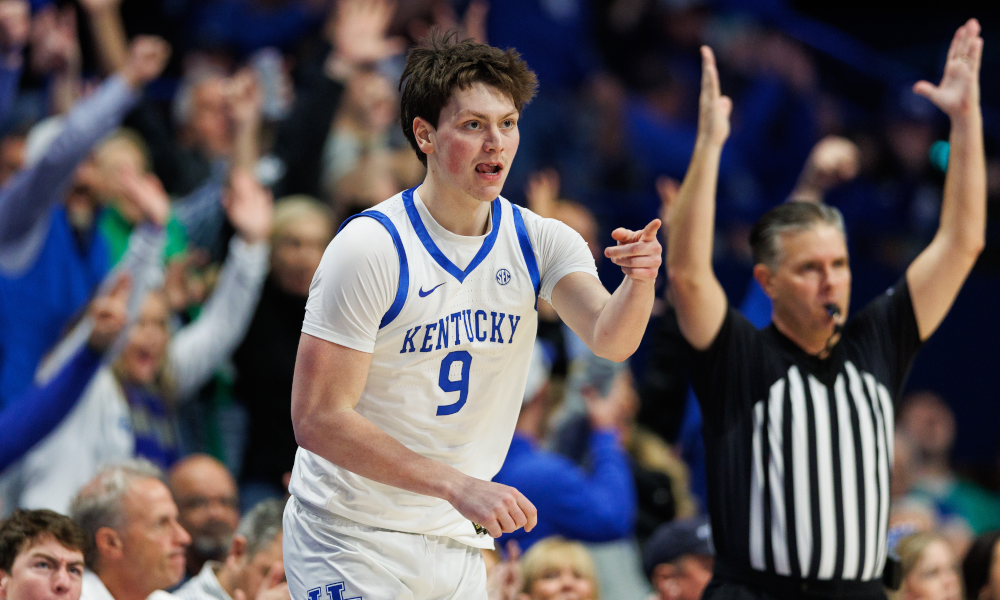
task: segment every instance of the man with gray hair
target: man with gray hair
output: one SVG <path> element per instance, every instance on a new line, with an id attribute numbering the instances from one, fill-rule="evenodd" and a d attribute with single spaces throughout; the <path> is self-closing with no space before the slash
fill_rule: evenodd
<path id="1" fill-rule="evenodd" d="M 891 588 L 899 571 L 887 552 L 887 525 L 889 509 L 895 398 L 899 397 L 917 351 L 942 322 L 985 245 L 986 174 L 978 71 L 983 43 L 978 22 L 972 18 L 955 33 L 940 86 L 922 80 L 913 89 L 943 110 L 951 120 L 950 152 L 938 233 L 895 285 L 848 320 L 851 274 L 842 218 L 834 208 L 807 202 L 788 202 L 769 211 L 753 228 L 754 277 L 773 303 L 772 325 L 760 331 L 730 306 L 712 268 L 715 192 L 721 151 L 729 132 L 730 99 L 721 95 L 714 57 L 709 47 L 702 48 L 703 65 L 698 140 L 669 225 L 667 268 L 681 332 L 693 350 L 692 383 L 703 410 L 709 507 L 716 553 L 713 578 L 703 594 L 704 599 L 755 598 L 884 599 L 883 578 Z"/>
<path id="2" fill-rule="evenodd" d="M 180 582 L 184 573 L 186 547 L 190 542 L 190 537 L 177 521 L 178 510 L 158 468 L 142 458 L 106 467 L 83 487 L 71 504 L 70 515 L 86 534 L 85 561 L 89 570 L 84 574 L 82 600 L 145 600 L 153 592 L 170 588 Z"/>
<path id="3" fill-rule="evenodd" d="M 241 520 L 224 563 L 213 561 L 206 562 L 200 573 L 174 593 L 181 600 L 291 600 L 285 579 L 282 558 L 282 517 L 285 505 L 284 500 L 272 499 L 260 503 Z"/>

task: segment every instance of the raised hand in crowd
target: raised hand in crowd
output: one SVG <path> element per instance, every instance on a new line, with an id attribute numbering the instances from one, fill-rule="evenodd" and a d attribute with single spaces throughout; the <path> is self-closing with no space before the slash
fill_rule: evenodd
<path id="1" fill-rule="evenodd" d="M 119 11 L 122 1 L 123 0 L 79 0 L 81 5 L 89 14 L 93 14 L 108 11 Z"/>
<path id="2" fill-rule="evenodd" d="M 80 69 L 81 55 L 77 33 L 76 11 L 71 5 L 61 9 L 45 8 L 38 13 L 33 20 L 29 37 L 32 48 L 31 57 L 31 69 L 39 74 L 62 73 Z"/>
<path id="3" fill-rule="evenodd" d="M 129 168 L 122 168 L 119 172 L 119 182 L 121 186 L 121 190 L 126 200 L 131 202 L 140 209 L 145 219 L 157 226 L 162 227 L 166 224 L 170 213 L 170 201 L 159 179 L 154 174 L 140 174 Z"/>
<path id="4" fill-rule="evenodd" d="M 199 249 L 189 249 L 183 258 L 170 261 L 166 267 L 164 274 L 163 289 L 172 312 L 177 313 L 182 312 L 193 306 L 201 304 L 207 299 L 209 287 L 206 280 L 205 268 L 209 265 L 210 257 L 206 251 Z"/>
<path id="5" fill-rule="evenodd" d="M 406 47 L 405 39 L 398 37 L 386 37 L 395 11 L 395 3 L 389 0 L 340 0 L 332 14 L 327 26 L 327 35 L 334 48 L 327 63 L 327 68 L 330 73 L 339 77 L 347 77 L 359 66 L 380 61 L 403 52 Z"/>
<path id="6" fill-rule="evenodd" d="M 121 0 L 80 0 L 81 5 L 87 14 L 91 32 L 96 45 L 97 55 L 102 64 L 105 73 L 110 73 L 121 69 L 128 60 L 128 45 L 127 38 L 121 18 L 120 11 Z"/>
<path id="7" fill-rule="evenodd" d="M 614 430 L 621 439 L 635 413 L 638 400 L 632 384 L 632 378 L 629 369 L 622 369 L 616 374 L 606 395 L 602 397 L 598 391 L 592 387 L 585 387 L 580 391 L 586 403 L 589 423 L 594 430 Z"/>
<path id="8" fill-rule="evenodd" d="M 259 588 L 254 600 L 290 600 L 290 593 L 288 587 L 282 562 L 277 562 L 269 567 Z M 235 589 L 233 600 L 248 600 L 245 593 L 240 589 Z"/>
<path id="9" fill-rule="evenodd" d="M 529 177 L 525 192 L 529 209 L 542 217 L 549 218 L 554 218 L 556 213 L 556 206 L 559 200 L 560 177 L 555 169 L 549 168 L 532 173 Z"/>
<path id="10" fill-rule="evenodd" d="M 521 553 L 520 547 L 516 540 L 510 540 L 506 546 L 506 557 L 500 562 L 492 567 L 487 576 L 487 588 L 488 600 L 517 600 L 523 586 L 523 575 L 519 561 Z"/>
<path id="11" fill-rule="evenodd" d="M 102 353 L 108 350 L 126 325 L 128 317 L 128 303 L 132 288 L 131 280 L 128 274 L 123 273 L 107 293 L 96 298 L 92 301 L 88 309 L 88 316 L 93 320 L 93 327 L 87 343 L 94 352 Z"/>
<path id="12" fill-rule="evenodd" d="M 248 170 L 240 168 L 234 168 L 231 174 L 229 188 L 224 196 L 223 203 L 230 222 L 244 240 L 251 244 L 264 241 L 270 236 L 273 216 L 273 204 L 271 192 L 259 183 Z"/>
<path id="13" fill-rule="evenodd" d="M 462 38 L 470 38 L 479 43 L 487 44 L 486 21 L 489 9 L 489 3 L 485 0 L 473 0 L 468 6 L 460 24 L 457 14 L 449 2 L 439 1 L 432 6 L 433 16 L 433 26 L 442 31 L 457 30 Z M 429 33 L 432 24 L 422 20 L 414 20 L 409 26 L 409 32 L 414 39 L 421 39 Z"/>
<path id="14" fill-rule="evenodd" d="M 812 149 L 795 188 L 788 199 L 796 201 L 822 202 L 824 194 L 830 189 L 853 179 L 857 176 L 860 167 L 859 150 L 853 142 L 843 137 L 830 135 L 819 141 Z"/>
<path id="15" fill-rule="evenodd" d="M 0 52 L 3 56 L 3 60 L 8 63 L 12 60 L 16 60 L 16 66 L 20 66 L 21 52 L 28 40 L 30 28 L 30 6 L 26 0 L 0 0 Z"/>
<path id="16" fill-rule="evenodd" d="M 136 36 L 130 46 L 127 60 L 121 71 L 121 75 L 132 88 L 140 88 L 158 77 L 162 72 L 166 65 L 170 55 L 170 45 L 159 36 Z"/>
<path id="17" fill-rule="evenodd" d="M 256 124 L 260 118 L 263 99 L 255 71 L 251 68 L 243 68 L 227 81 L 226 92 L 229 110 L 232 118 L 237 127 Z"/>
<path id="18" fill-rule="evenodd" d="M 676 180 L 667 176 L 662 176 L 657 178 L 655 185 L 658 196 L 660 200 L 660 218 L 664 226 L 663 235 L 665 236 L 668 229 L 674 206 L 680 190 L 680 183 Z"/>
<path id="19" fill-rule="evenodd" d="M 227 81 L 225 88 L 227 103 L 235 130 L 233 157 L 233 165 L 248 170 L 253 169 L 259 157 L 258 140 L 263 99 L 256 72 L 251 68 L 243 68 Z"/>

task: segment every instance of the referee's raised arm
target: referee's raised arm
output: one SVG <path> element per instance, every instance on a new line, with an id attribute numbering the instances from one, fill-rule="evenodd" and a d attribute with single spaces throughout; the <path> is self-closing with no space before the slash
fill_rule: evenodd
<path id="1" fill-rule="evenodd" d="M 948 115 L 951 121 L 950 149 L 939 228 L 933 240 L 908 268 L 906 274 L 921 339 L 925 340 L 934 332 L 946 315 L 985 244 L 986 212 L 986 173 L 982 118 L 979 94 L 979 73 L 983 45 L 978 20 L 972 18 L 956 32 L 950 46 L 942 80 L 937 86 L 925 81 L 917 82 L 913 91 L 926 97 Z"/>
<path id="2" fill-rule="evenodd" d="M 702 80 L 699 104 L 698 134 L 690 165 L 680 189 L 669 226 L 667 266 L 681 332 L 689 343 L 696 349 L 703 350 L 711 344 L 723 324 L 727 306 L 726 296 L 714 273 L 711 263 L 715 221 L 716 191 L 721 152 L 730 130 L 729 118 L 732 108 L 732 100 L 721 95 L 718 73 L 712 50 L 705 45 L 701 50 L 702 58 Z"/>

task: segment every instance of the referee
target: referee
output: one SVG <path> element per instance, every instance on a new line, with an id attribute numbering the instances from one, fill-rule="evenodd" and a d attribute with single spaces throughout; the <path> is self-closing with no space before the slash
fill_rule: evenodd
<path id="1" fill-rule="evenodd" d="M 978 22 L 970 20 L 955 33 L 940 86 L 921 81 L 913 88 L 947 113 L 951 120 L 950 155 L 938 232 L 894 287 L 847 320 L 851 278 L 842 218 L 834 207 L 792 201 L 772 209 L 755 226 L 751 236 L 755 265 L 753 275 L 773 302 L 773 325 L 758 331 L 730 306 L 711 266 L 716 184 L 721 151 L 729 132 L 730 99 L 721 95 L 712 50 L 704 48 L 698 139 L 670 224 L 668 266 L 681 332 L 695 351 L 692 380 L 703 409 L 710 513 L 717 557 L 712 581 L 703 597 L 708 600 L 754 598 L 884 598 L 882 575 L 887 562 L 886 539 L 893 440 L 893 406 L 918 349 L 943 320 L 983 247 L 985 234 L 986 180 L 978 78 L 983 43 Z"/>

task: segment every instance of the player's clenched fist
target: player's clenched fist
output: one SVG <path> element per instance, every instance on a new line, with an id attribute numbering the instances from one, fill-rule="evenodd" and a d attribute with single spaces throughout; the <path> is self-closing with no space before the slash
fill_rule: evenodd
<path id="1" fill-rule="evenodd" d="M 537 511 L 534 505 L 516 489 L 502 484 L 481 480 L 466 476 L 448 500 L 460 514 L 486 529 L 491 537 L 498 538 L 504 533 L 510 533 L 522 527 L 527 531 L 531 531 L 537 522 Z"/>

